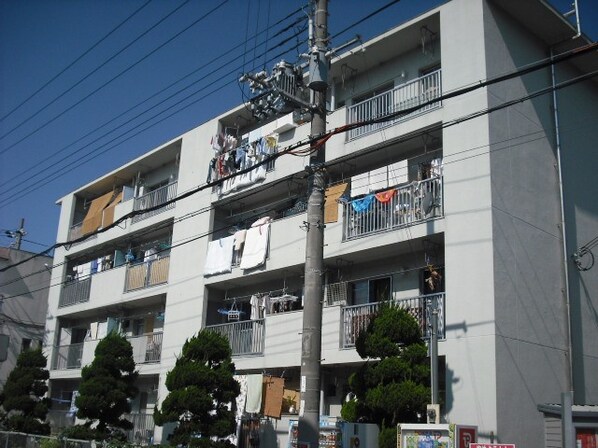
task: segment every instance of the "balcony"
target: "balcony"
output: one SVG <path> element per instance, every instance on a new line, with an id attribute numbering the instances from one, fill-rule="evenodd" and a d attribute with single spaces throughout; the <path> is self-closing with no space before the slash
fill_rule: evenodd
<path id="1" fill-rule="evenodd" d="M 147 212 L 136 215 L 132 218 L 132 224 L 159 214 L 175 207 L 175 203 L 173 202 L 161 207 L 159 206 L 175 198 L 177 191 L 177 186 L 178 182 L 173 182 L 134 199 L 133 211 L 139 211 L 148 210 Z"/>
<path id="2" fill-rule="evenodd" d="M 415 107 L 441 97 L 442 93 L 441 82 L 441 69 L 433 72 L 370 98 L 347 108 L 347 124 L 370 120 L 383 117 L 390 114 Z M 352 140 L 408 119 L 441 106 L 441 102 L 437 101 L 423 106 L 415 111 L 405 115 L 399 115 L 391 120 L 368 124 L 351 130 L 347 134 L 347 140 Z"/>
<path id="3" fill-rule="evenodd" d="M 258 320 L 252 320 L 228 323 L 224 324 L 205 326 L 206 330 L 210 330 L 227 338 L 230 344 L 233 356 L 258 355 L 262 354 L 264 349 L 265 323 L 263 318 Z"/>
<path id="4" fill-rule="evenodd" d="M 166 256 L 138 264 L 128 265 L 127 267 L 125 281 L 124 292 L 145 288 L 167 283 L 168 282 L 169 266 L 170 257 Z"/>
<path id="5" fill-rule="evenodd" d="M 432 301 L 436 299 L 439 312 L 438 317 L 438 334 L 439 338 L 444 338 L 445 320 L 444 306 L 445 302 L 445 293 L 434 294 L 390 301 L 391 305 L 407 310 L 418 322 L 424 338 L 430 338 L 430 329 Z M 354 348 L 356 340 L 360 332 L 364 330 L 380 308 L 381 304 L 386 302 L 378 302 L 366 304 L 343 307 L 341 310 L 341 321 L 342 329 L 341 348 L 346 349 Z"/>
<path id="6" fill-rule="evenodd" d="M 130 343 L 133 349 L 133 358 L 136 364 L 141 364 L 156 363 L 160 362 L 161 357 L 162 339 L 162 332 L 148 334 L 137 336 L 127 337 L 127 339 Z"/>
<path id="7" fill-rule="evenodd" d="M 143 413 L 133 413 L 129 414 L 125 414 L 122 416 L 133 424 L 133 429 L 127 432 L 127 440 L 131 443 L 133 443 L 137 446 L 141 445 L 144 446 L 151 445 L 153 441 L 154 430 L 155 426 L 153 414 Z"/>
<path id="8" fill-rule="evenodd" d="M 83 279 L 65 283 L 62 288 L 59 303 L 59 307 L 64 307 L 89 301 L 90 295 L 92 277 L 90 276 Z"/>
<path id="9" fill-rule="evenodd" d="M 385 192 L 384 202 L 373 196 L 355 200 L 343 203 L 343 241 L 349 240 L 373 234 L 413 225 L 439 217 L 443 217 L 442 177 L 434 177 L 423 181 L 418 181 Z"/>
<path id="10" fill-rule="evenodd" d="M 84 343 L 76 343 L 68 345 L 54 346 L 54 357 L 52 365 L 52 370 L 57 370 L 76 369 L 81 368 L 82 362 Z"/>

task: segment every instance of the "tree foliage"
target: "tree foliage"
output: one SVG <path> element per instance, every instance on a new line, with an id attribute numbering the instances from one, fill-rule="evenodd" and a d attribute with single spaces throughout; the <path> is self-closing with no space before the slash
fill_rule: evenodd
<path id="1" fill-rule="evenodd" d="M 36 350 L 25 350 L 19 356 L 15 367 L 9 375 L 0 398 L 0 402 L 6 415 L 4 425 L 8 430 L 36 434 L 46 435 L 50 433 L 50 425 L 44 422 L 50 405 L 50 400 L 43 397 L 48 389 L 46 382 L 50 375 L 46 368 L 47 360 L 40 349 Z"/>
<path id="2" fill-rule="evenodd" d="M 154 415 L 155 423 L 161 426 L 170 422 L 178 422 L 170 441 L 172 445 L 195 446 L 205 448 L 222 448 L 232 446 L 229 442 L 221 439 L 235 433 L 235 400 L 240 392 L 240 386 L 233 376 L 235 367 L 231 360 L 231 351 L 227 339 L 209 330 L 202 330 L 197 335 L 186 341 L 173 369 L 167 374 L 166 385 L 169 393 L 162 403 L 161 409 L 156 408 Z"/>
<path id="3" fill-rule="evenodd" d="M 427 349 L 421 338 L 421 332 L 417 321 L 405 310 L 389 305 L 384 305 L 370 322 L 366 330 L 361 332 L 356 341 L 356 348 L 359 355 L 367 361 L 354 373 L 349 378 L 349 385 L 356 398 L 343 404 L 341 415 L 345 420 L 377 423 L 381 429 L 379 447 L 396 447 L 396 423 L 418 422 L 421 416 L 425 415 L 430 393 L 429 384 L 430 372 L 427 355 Z"/>
<path id="4" fill-rule="evenodd" d="M 138 374 L 135 370 L 135 364 L 131 345 L 124 337 L 117 333 L 112 332 L 98 343 L 93 362 L 82 369 L 82 378 L 79 388 L 79 394 L 74 401 L 77 407 L 77 417 L 86 421 L 82 428 L 77 426 L 72 429 L 73 433 L 88 439 L 115 438 L 122 434 L 122 430 L 132 429 L 132 423 L 124 418 L 123 414 L 131 411 L 129 400 L 135 397 L 138 391 L 135 384 Z"/>

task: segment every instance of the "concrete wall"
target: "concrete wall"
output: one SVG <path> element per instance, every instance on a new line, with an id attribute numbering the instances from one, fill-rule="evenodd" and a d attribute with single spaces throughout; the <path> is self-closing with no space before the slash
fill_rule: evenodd
<path id="1" fill-rule="evenodd" d="M 15 366 L 22 347 L 23 339 L 31 339 L 31 348 L 40 348 L 46 335 L 44 331 L 48 301 L 48 288 L 50 284 L 50 270 L 45 268 L 45 264 L 52 265 L 52 257 L 37 257 L 18 266 L 11 268 L 0 274 L 0 299 L 1 303 L 0 312 L 0 334 L 9 336 L 7 359 L 0 363 L 0 390 L 4 386 L 6 379 Z M 0 251 L 0 268 L 4 268 L 27 259 L 35 254 L 24 251 L 2 247 Z"/>
<path id="2" fill-rule="evenodd" d="M 598 344 L 590 342 L 598 340 L 598 264 L 587 271 L 579 271 L 572 261 L 571 255 L 598 235 L 598 189 L 595 183 L 595 168 L 598 164 L 598 155 L 595 144 L 598 140 L 598 107 L 598 87 L 594 79 L 557 91 L 560 128 L 563 182 L 567 240 L 567 253 L 569 277 L 572 325 L 574 402 L 581 404 L 598 403 L 598 383 L 595 379 L 598 368 Z M 557 71 L 557 84 L 580 74 L 569 66 L 558 66 Z M 590 258 L 589 254 L 581 260 L 582 266 L 588 267 Z M 598 250 L 593 248 L 594 255 L 598 255 Z"/>
<path id="3" fill-rule="evenodd" d="M 543 419 L 536 407 L 539 402 L 560 402 L 560 393 L 565 387 L 566 347 L 562 291 L 563 285 L 558 184 L 552 136 L 553 130 L 550 94 L 497 111 L 489 116 L 492 183 L 495 303 L 497 342 L 498 437 L 502 441 L 513 441 L 528 446 L 538 446 L 542 443 Z M 547 57 L 549 48 L 490 2 L 484 8 L 485 39 L 487 58 L 488 76 L 495 76 Z M 548 86 L 550 82 L 549 70 L 544 70 L 488 87 L 488 105 L 495 106 Z"/>
<path id="4" fill-rule="evenodd" d="M 489 138 L 487 117 L 483 116 L 443 129 L 445 221 L 445 268 L 446 302 L 446 340 L 439 345 L 439 354 L 446 356 L 447 392 L 445 408 L 447 420 L 459 424 L 477 423 L 481 441 L 488 441 L 488 434 L 497 433 L 495 332 L 493 264 L 491 170 L 487 145 Z M 483 36 L 483 4 L 481 0 L 455 0 L 441 8 L 441 35 L 443 82 L 443 91 L 449 91 L 486 79 L 486 57 Z M 487 107 L 487 96 L 484 88 L 444 102 L 442 110 L 444 122 Z"/>

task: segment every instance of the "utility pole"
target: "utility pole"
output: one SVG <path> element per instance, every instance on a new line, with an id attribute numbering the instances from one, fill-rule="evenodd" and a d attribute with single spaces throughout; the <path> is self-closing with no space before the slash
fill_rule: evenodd
<path id="1" fill-rule="evenodd" d="M 24 218 L 21 218 L 19 227 L 17 230 L 13 231 L 6 231 L 5 234 L 9 237 L 14 238 L 14 242 L 10 246 L 13 247 L 18 250 L 20 250 L 22 239 L 25 234 L 26 236 L 26 232 L 24 228 L 24 222 L 25 222 Z"/>
<path id="2" fill-rule="evenodd" d="M 322 304 L 323 298 L 322 278 L 324 273 L 323 254 L 324 232 L 324 216 L 323 209 L 326 178 L 324 167 L 325 157 L 325 145 L 319 146 L 313 141 L 310 146 L 315 151 L 310 158 L 309 173 L 309 193 L 307 215 L 307 224 L 303 323 L 301 359 L 301 399 L 299 412 L 298 435 L 299 447 L 318 448 L 319 442 L 321 367 Z M 314 112 L 311 124 L 311 137 L 322 135 L 326 130 L 326 96 L 328 84 L 328 64 L 326 57 L 328 42 L 327 20 L 328 10 L 328 0 L 316 0 L 313 24 L 313 38 L 310 42 L 309 88 L 313 90 Z"/>

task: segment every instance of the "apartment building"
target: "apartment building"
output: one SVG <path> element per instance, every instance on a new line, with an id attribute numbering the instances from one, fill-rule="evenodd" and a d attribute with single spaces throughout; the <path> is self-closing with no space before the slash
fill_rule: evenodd
<path id="1" fill-rule="evenodd" d="M 552 92 L 473 118 L 469 116 L 551 86 L 551 66 L 442 101 L 441 95 L 486 80 L 588 43 L 564 18 L 542 1 L 453 0 L 402 24 L 349 51 L 333 57 L 329 74 L 328 130 L 409 108 L 410 113 L 334 135 L 325 143 L 329 185 L 325 213 L 321 415 L 338 416 L 348 391 L 347 378 L 362 362 L 354 348 L 355 340 L 381 302 L 390 300 L 410 310 L 428 336 L 432 298 L 439 305 L 441 421 L 477 425 L 480 440 L 541 447 L 550 428 L 537 406 L 560 403 L 570 365 L 576 404 L 598 403 L 598 355 L 596 318 L 598 278 L 593 271 L 579 271 L 569 259 L 576 249 L 595 237 L 598 217 L 591 171 L 598 159 L 595 151 L 598 89 L 594 79 L 557 91 L 559 130 L 555 129 Z M 83 366 L 90 362 L 99 339 L 112 330 L 121 331 L 131 342 L 139 372 L 139 395 L 132 404 L 135 427 L 130 439 L 146 443 L 166 440 L 168 429 L 155 428 L 151 416 L 155 404 L 166 396 L 165 379 L 186 339 L 206 327 L 229 337 L 238 375 L 258 374 L 284 379 L 285 407 L 244 422 L 244 428 L 259 428 L 262 446 L 287 446 L 289 421 L 297 418 L 293 399 L 300 388 L 300 370 L 307 186 L 306 157 L 285 155 L 212 188 L 197 189 L 206 182 L 241 170 L 308 137 L 311 128 L 291 113 L 258 122 L 242 104 L 63 197 L 57 240 L 62 242 L 90 234 L 87 239 L 56 250 L 54 277 L 63 278 L 62 286 L 50 290 L 47 350 L 51 360 L 50 395 L 64 405 L 52 411 L 57 426 L 73 420 L 71 401 Z M 597 69 L 598 60 L 592 52 L 556 66 L 556 83 Z M 562 178 L 566 241 L 562 241 L 560 173 Z M 554 140 L 558 130 L 561 163 Z M 118 226 L 96 233 L 118 220 Z"/>

